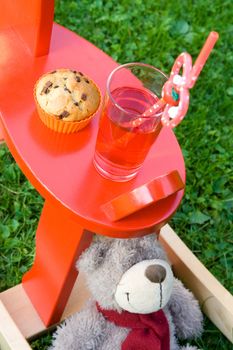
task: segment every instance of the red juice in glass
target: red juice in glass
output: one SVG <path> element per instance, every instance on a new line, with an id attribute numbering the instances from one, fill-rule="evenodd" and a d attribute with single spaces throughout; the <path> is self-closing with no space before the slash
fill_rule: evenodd
<path id="1" fill-rule="evenodd" d="M 135 176 L 142 165 L 144 160 L 148 153 L 151 146 L 159 134 L 161 127 L 160 119 L 162 114 L 162 110 L 148 117 L 143 117 L 143 113 L 152 107 L 159 99 L 156 94 L 141 84 L 138 84 L 138 78 L 134 85 L 117 87 L 111 91 L 111 96 L 106 95 L 105 102 L 99 124 L 99 129 L 96 144 L 94 159 L 94 164 L 99 172 L 104 176 L 113 180 L 120 181 L 125 181 L 129 180 Z"/>

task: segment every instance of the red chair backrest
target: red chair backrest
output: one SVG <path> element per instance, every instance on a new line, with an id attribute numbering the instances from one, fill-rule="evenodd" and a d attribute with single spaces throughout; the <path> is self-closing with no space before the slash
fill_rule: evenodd
<path id="1" fill-rule="evenodd" d="M 20 39 L 24 41 L 31 51 L 33 56 L 42 56 L 47 54 L 49 50 L 50 41 L 52 29 L 54 12 L 54 0 L 0 0 L 0 31 L 6 30 L 10 29 L 16 31 Z"/>

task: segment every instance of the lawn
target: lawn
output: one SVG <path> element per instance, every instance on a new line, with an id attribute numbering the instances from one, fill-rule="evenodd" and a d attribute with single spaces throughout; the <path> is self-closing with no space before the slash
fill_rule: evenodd
<path id="1" fill-rule="evenodd" d="M 176 57 L 183 51 L 188 51 L 195 59 L 209 32 L 214 29 L 219 32 L 220 38 L 216 46 L 192 91 L 189 111 L 185 119 L 175 132 L 182 149 L 186 165 L 187 176 L 186 191 L 182 204 L 170 223 L 183 240 L 219 281 L 232 293 L 233 289 L 233 224 L 233 172 L 232 161 L 233 139 L 233 117 L 232 113 L 233 79 L 232 75 L 233 57 L 233 27 L 232 22 L 233 4 L 231 0 L 162 1 L 148 0 L 120 1 L 56 0 L 55 21 L 76 32 L 96 45 L 120 63 L 139 61 L 151 64 L 161 69 L 168 74 Z M 22 275 L 32 263 L 34 254 L 34 236 L 43 201 L 28 182 L 15 163 L 6 147 L 1 145 L 0 150 L 0 266 L 0 289 L 4 290 L 20 282 Z M 206 319 L 203 337 L 192 343 L 205 350 L 219 349 L 224 350 L 232 349 L 233 345 Z M 33 342 L 33 349 L 46 350 L 51 337 L 47 336 Z"/>

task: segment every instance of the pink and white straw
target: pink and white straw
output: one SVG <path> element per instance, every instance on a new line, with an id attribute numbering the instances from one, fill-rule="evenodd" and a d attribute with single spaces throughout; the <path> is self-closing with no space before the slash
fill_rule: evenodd
<path id="1" fill-rule="evenodd" d="M 179 124 L 185 116 L 188 110 L 189 104 L 189 91 L 195 84 L 199 75 L 205 64 L 215 44 L 219 37 L 219 34 L 216 32 L 211 32 L 208 37 L 195 62 L 194 66 L 192 68 L 192 59 L 190 55 L 186 52 L 179 55 L 175 61 L 171 71 L 170 77 L 163 87 L 162 95 L 162 99 L 160 100 L 153 106 L 142 115 L 145 116 L 150 116 L 156 112 L 160 109 L 165 105 L 165 109 L 161 119 L 162 125 L 173 128 Z M 171 93 L 173 88 L 179 95 L 179 101 L 177 104 L 173 101 Z M 182 68 L 182 75 L 179 74 Z"/>

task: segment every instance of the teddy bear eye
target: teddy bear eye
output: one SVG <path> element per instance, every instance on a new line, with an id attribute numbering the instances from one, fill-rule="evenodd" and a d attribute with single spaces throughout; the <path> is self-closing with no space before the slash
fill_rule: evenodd
<path id="1" fill-rule="evenodd" d="M 131 266 L 136 264 L 139 260 L 137 259 L 137 255 L 135 254 L 133 255 L 131 255 L 125 258 L 122 262 L 122 266 L 124 269 L 125 270 L 126 270 L 131 267 Z"/>
<path id="2" fill-rule="evenodd" d="M 105 249 L 101 249 L 99 252 L 99 258 L 104 258 L 106 255 L 106 250 Z"/>
<path id="3" fill-rule="evenodd" d="M 94 260 L 93 263 L 94 268 L 97 269 L 103 264 L 106 254 L 106 252 L 103 248 L 103 250 L 99 250 L 97 255 L 96 255 Z"/>
<path id="4" fill-rule="evenodd" d="M 96 267 L 98 267 L 103 264 L 104 261 L 107 254 L 108 248 L 107 250 L 104 246 L 103 248 L 100 248 L 96 257 L 97 258 L 96 261 L 97 259 L 96 263 Z"/>

